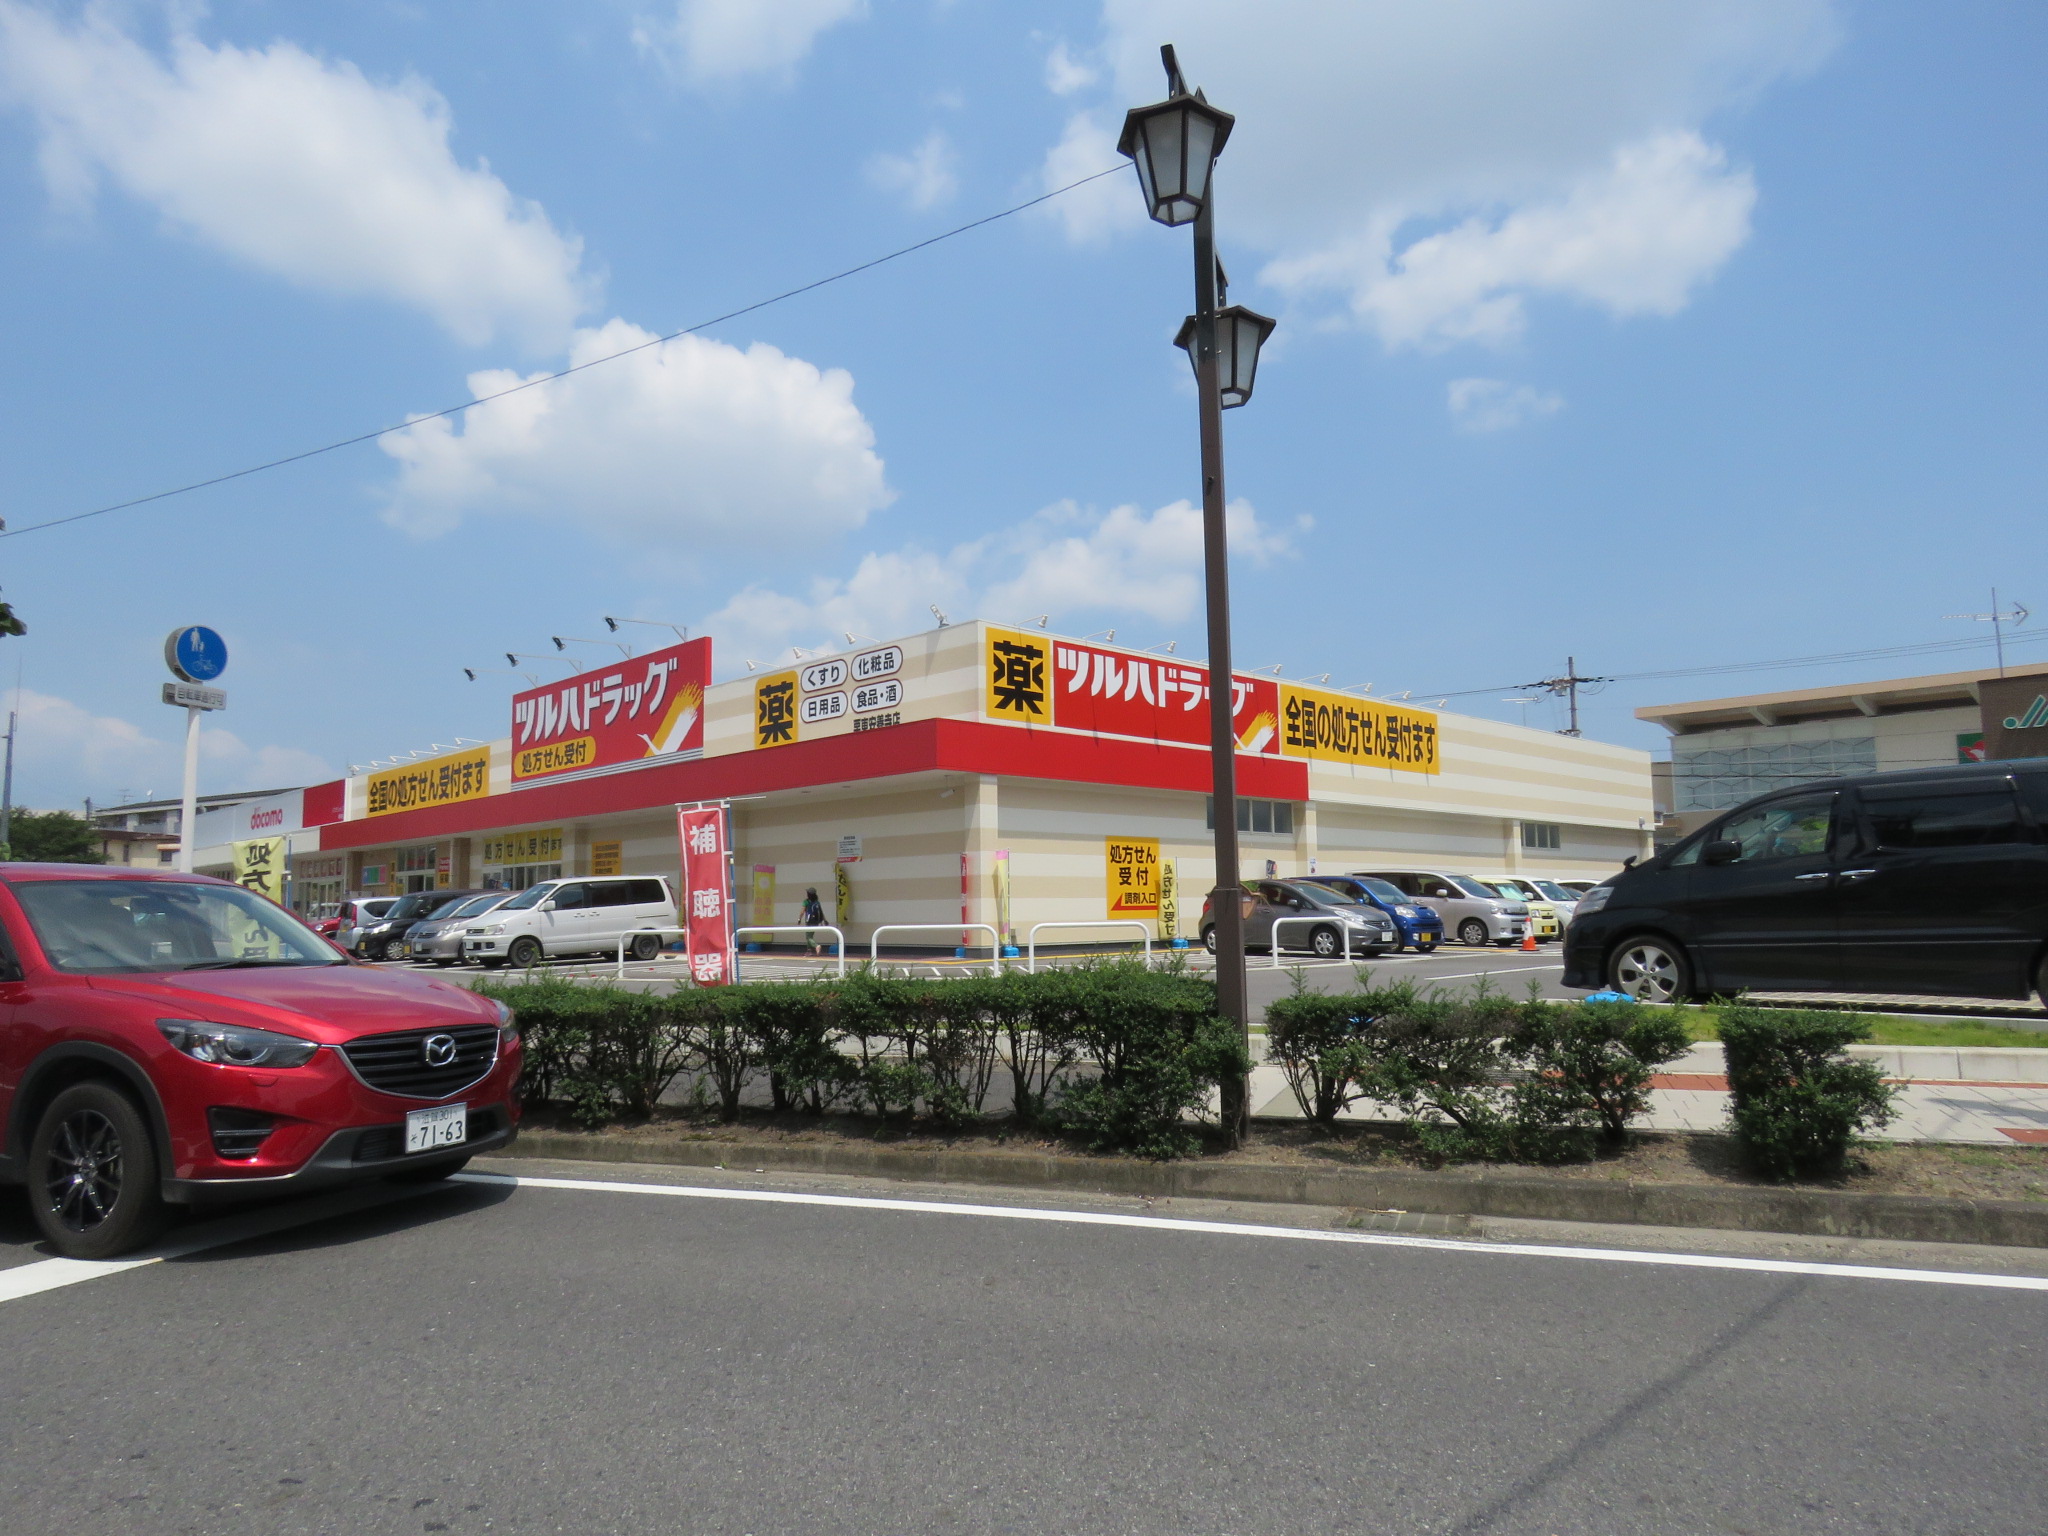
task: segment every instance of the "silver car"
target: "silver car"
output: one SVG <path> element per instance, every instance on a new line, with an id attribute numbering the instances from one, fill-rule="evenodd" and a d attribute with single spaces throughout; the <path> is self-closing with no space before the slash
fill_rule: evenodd
<path id="1" fill-rule="evenodd" d="M 1247 883 L 1242 919 L 1246 949 L 1303 950 L 1324 959 L 1348 955 L 1355 958 L 1375 958 L 1398 946 L 1399 938 L 1392 919 L 1372 905 L 1352 900 L 1343 892 L 1307 882 L 1265 880 Z M 1211 904 L 1205 901 L 1200 929 L 1201 943 L 1211 954 L 1218 952 Z"/>
<path id="2" fill-rule="evenodd" d="M 1530 914 L 1526 902 L 1510 900 L 1474 876 L 1411 867 L 1405 870 L 1351 871 L 1389 881 L 1413 900 L 1437 912 L 1443 920 L 1445 934 L 1471 947 L 1492 943 L 1503 947 L 1520 942 L 1530 931 Z"/>
<path id="3" fill-rule="evenodd" d="M 339 925 L 334 936 L 334 942 L 346 951 L 355 952 L 360 930 L 386 914 L 399 901 L 397 897 L 351 898 L 341 904 Z"/>
<path id="4" fill-rule="evenodd" d="M 414 924 L 404 937 L 413 961 L 430 961 L 439 968 L 462 962 L 464 932 L 469 921 L 490 911 L 507 901 L 516 893 L 507 889 L 480 894 L 446 912 Z"/>

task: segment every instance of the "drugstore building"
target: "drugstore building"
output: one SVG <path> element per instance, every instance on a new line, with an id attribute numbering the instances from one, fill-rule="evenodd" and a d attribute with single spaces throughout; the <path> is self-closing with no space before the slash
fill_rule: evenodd
<path id="1" fill-rule="evenodd" d="M 794 924 L 809 889 L 860 945 L 878 924 L 990 924 L 1021 944 L 1033 923 L 1139 919 L 1161 937 L 1194 937 L 1202 896 L 1212 883 L 1206 669 L 1171 657 L 972 621 L 712 685 L 709 639 L 697 639 L 514 697 L 505 739 L 304 793 L 337 813 L 294 850 L 351 894 L 526 884 L 558 875 L 675 872 L 678 804 L 730 802 L 739 922 Z M 1245 673 L 1232 688 L 1245 877 L 1420 865 L 1476 874 L 1601 878 L 1649 848 L 1653 814 L 1649 753 Z"/>

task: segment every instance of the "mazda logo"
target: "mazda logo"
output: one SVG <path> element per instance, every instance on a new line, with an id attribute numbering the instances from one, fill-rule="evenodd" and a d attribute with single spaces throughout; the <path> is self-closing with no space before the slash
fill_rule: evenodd
<path id="1" fill-rule="evenodd" d="M 444 1067 L 454 1063 L 457 1053 L 457 1042 L 453 1036 L 443 1033 L 427 1036 L 422 1045 L 423 1058 L 429 1067 Z"/>

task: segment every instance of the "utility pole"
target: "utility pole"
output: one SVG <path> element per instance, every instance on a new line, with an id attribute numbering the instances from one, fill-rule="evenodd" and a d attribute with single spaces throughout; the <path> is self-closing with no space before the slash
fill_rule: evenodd
<path id="1" fill-rule="evenodd" d="M 1568 698 L 1569 726 L 1560 733 L 1576 738 L 1581 735 L 1578 710 L 1578 690 L 1579 686 L 1614 681 L 1610 677 L 1581 675 L 1576 672 L 1575 657 L 1567 657 L 1567 670 L 1564 675 L 1515 686 L 1522 690 L 1547 692 Z"/>
<path id="2" fill-rule="evenodd" d="M 5 756 L 4 777 L 0 777 L 0 856 L 12 859 L 11 838 L 11 795 L 17 715 L 15 711 L 10 711 L 5 739 Z"/>

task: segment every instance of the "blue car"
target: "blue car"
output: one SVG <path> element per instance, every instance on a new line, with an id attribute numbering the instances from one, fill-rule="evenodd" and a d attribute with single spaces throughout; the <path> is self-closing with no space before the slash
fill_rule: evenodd
<path id="1" fill-rule="evenodd" d="M 1431 953 L 1443 940 L 1442 917 L 1429 908 L 1413 902 L 1391 882 L 1373 877 L 1341 875 L 1305 877 L 1301 883 L 1318 884 L 1377 908 L 1393 919 L 1400 940 L 1395 951 L 1408 948 L 1423 954 Z"/>

